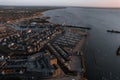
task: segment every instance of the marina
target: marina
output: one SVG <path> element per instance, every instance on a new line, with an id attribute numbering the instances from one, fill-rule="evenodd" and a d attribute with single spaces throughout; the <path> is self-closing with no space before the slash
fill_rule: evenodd
<path id="1" fill-rule="evenodd" d="M 89 80 L 119 80 L 120 78 L 119 72 L 120 73 L 119 69 L 120 65 L 119 60 L 120 62 L 120 58 L 117 54 L 116 56 L 116 52 L 120 44 L 119 45 L 120 39 L 120 35 L 116 33 L 110 33 L 106 31 L 109 30 L 113 30 L 119 31 L 120 29 L 119 25 L 120 27 L 119 21 L 120 23 L 120 18 L 117 16 L 120 15 L 120 9 L 111 9 L 87 8 L 79 8 L 81 7 L 71 8 L 69 7 L 65 9 L 53 10 L 44 12 L 45 17 L 46 16 L 50 16 L 51 18 L 50 20 L 51 22 L 61 24 L 65 22 L 66 24 L 79 26 L 80 25 L 88 27 L 92 28 L 90 29 L 92 30 L 88 31 L 90 35 L 88 35 L 88 40 L 85 47 L 85 52 L 84 56 L 85 56 L 86 71 L 86 75 L 88 79 Z M 59 18 L 57 17 L 55 16 L 59 16 Z M 115 66 L 110 66 L 113 65 Z"/>
<path id="2" fill-rule="evenodd" d="M 46 20 L 50 18 L 48 17 L 42 17 L 38 18 L 34 18 L 27 20 L 20 21 L 18 24 L 18 21 L 15 25 L 17 26 L 13 26 L 13 24 L 9 23 L 9 25 L 7 23 L 6 28 L 8 25 L 10 28 L 10 25 L 15 32 L 13 33 L 15 34 L 4 36 L 6 37 L 2 37 L 0 43 L 1 47 L 0 48 L 1 52 L 4 52 L 4 54 L 1 54 L 0 61 L 1 59 L 0 74 L 2 76 L 15 74 L 18 75 L 22 75 L 21 78 L 30 78 L 30 76 L 23 76 L 26 75 L 30 75 L 34 77 L 35 79 L 33 80 L 40 78 L 55 78 L 60 77 L 60 76 L 65 78 L 65 75 L 72 76 L 74 76 L 71 78 L 76 78 L 77 80 L 81 79 L 82 80 L 86 78 L 85 74 L 86 70 L 85 67 L 83 47 L 85 44 L 88 33 L 81 28 L 81 27 L 76 29 L 76 27 L 74 28 L 73 26 L 71 27 L 67 25 L 65 25 L 50 23 L 50 22 Z M 37 76 L 37 74 L 33 74 L 31 73 L 37 73 L 42 75 Z M 6 51 L 2 51 L 5 49 L 6 49 Z M 85 29 L 89 30 L 88 28 Z M 68 50 L 69 48 L 69 52 Z"/>
<path id="3" fill-rule="evenodd" d="M 120 61 L 120 46 L 119 42 L 120 38 L 119 34 L 120 26 L 119 22 L 120 20 L 119 16 L 120 14 L 120 9 L 93 8 L 75 7 L 46 7 L 42 8 L 42 7 L 6 7 L 8 8 L 0 6 L 0 10 L 0 48 L 0 80 L 6 80 L 10 79 L 14 80 L 14 78 L 25 80 L 39 80 L 43 79 L 48 80 L 101 80 L 120 80 L 119 69 L 120 65 L 119 61 Z"/>

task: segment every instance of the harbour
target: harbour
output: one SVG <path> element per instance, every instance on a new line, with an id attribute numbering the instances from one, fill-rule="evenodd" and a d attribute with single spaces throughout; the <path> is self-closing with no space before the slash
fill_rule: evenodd
<path id="1" fill-rule="evenodd" d="M 84 58 L 84 53 L 83 46 L 85 43 L 88 33 L 81 27 L 76 29 L 74 26 L 71 27 L 67 25 L 57 24 L 50 23 L 47 19 L 49 17 L 45 17 L 35 18 L 34 17 L 29 19 L 20 21 L 21 22 L 11 23 L 11 22 L 6 24 L 6 27 L 12 27 L 12 28 L 15 32 L 14 34 L 5 36 L 1 38 L 0 44 L 1 46 L 0 50 L 6 54 L 1 54 L 1 67 L 0 69 L 1 73 L 1 77 L 4 76 L 8 75 L 8 76 L 13 74 L 17 75 L 21 75 L 21 78 L 26 79 L 32 78 L 35 80 L 39 78 L 46 79 L 56 78 L 59 77 L 63 77 L 67 80 L 72 78 L 78 80 L 82 80 L 86 79 L 85 72 L 86 74 Z M 41 74 L 41 76 L 38 76 L 36 75 Z M 68 52 L 68 49 L 72 50 Z M 31 74 L 35 72 L 37 74 Z M 6 49 L 6 51 L 4 51 L 2 50 Z M 26 76 L 23 75 L 28 75 Z M 27 23 L 28 21 L 28 25 Z"/>
<path id="2" fill-rule="evenodd" d="M 89 80 L 119 80 L 120 78 L 119 73 L 120 73 L 119 69 L 120 65 L 119 60 L 120 60 L 119 53 L 119 45 L 120 47 L 119 41 L 120 37 L 118 33 L 119 33 L 120 29 L 119 25 L 120 18 L 118 17 L 120 12 L 120 10 L 118 9 L 91 8 L 72 7 L 68 7 L 66 8 L 58 8 L 60 9 L 53 8 L 53 10 L 50 10 L 43 12 L 39 15 L 32 13 L 27 13 L 34 16 L 30 17 L 25 17 L 29 15 L 23 15 L 22 19 L 14 20 L 14 18 L 11 22 L 12 17 L 7 17 L 9 18 L 4 20 L 6 21 L 1 22 L 0 29 L 1 29 L 0 34 L 0 52 L 2 52 L 0 55 L 0 65 L 1 63 L 0 70 L 1 74 L 0 75 L 0 79 L 2 79 L 9 76 L 15 75 L 24 79 L 33 80 L 39 80 L 39 78 L 44 79 L 52 79 L 50 80 L 61 78 L 59 79 L 66 80 L 79 80 L 79 79 L 83 80 L 87 78 Z M 25 10 L 29 11 L 30 10 L 26 8 Z M 19 17 L 20 16 L 22 15 L 18 13 Z M 4 10 L 2 10 L 3 14 Z M 22 10 L 23 12 L 24 14 L 24 10 Z M 42 76 L 37 76 L 40 75 Z"/>
<path id="3" fill-rule="evenodd" d="M 120 67 L 119 60 L 120 60 L 119 56 L 116 55 L 116 52 L 119 46 L 119 41 L 120 37 L 119 34 L 111 34 L 106 31 L 109 30 L 118 30 L 119 32 L 120 26 L 119 28 L 120 23 L 119 25 L 120 17 L 119 19 L 117 15 L 119 15 L 120 11 L 119 9 L 101 9 L 95 8 L 69 8 L 69 7 L 65 9 L 62 9 L 50 11 L 45 12 L 44 14 L 47 16 L 49 15 L 51 17 L 50 21 L 61 24 L 65 22 L 66 24 L 75 25 L 80 25 L 89 27 L 93 28 L 89 31 L 90 36 L 89 34 L 88 40 L 86 44 L 85 54 L 86 72 L 87 78 L 91 80 L 119 80 L 119 65 Z M 59 17 L 57 18 L 54 16 L 58 16 L 59 14 Z M 66 16 L 69 15 L 69 17 Z M 115 66 L 110 66 L 113 65 Z M 77 15 L 79 16 L 76 16 Z"/>

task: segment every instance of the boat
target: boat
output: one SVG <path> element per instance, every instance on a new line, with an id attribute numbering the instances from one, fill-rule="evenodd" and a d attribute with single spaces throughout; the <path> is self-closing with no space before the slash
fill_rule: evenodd
<path id="1" fill-rule="evenodd" d="M 112 30 L 107 30 L 107 32 L 114 33 L 120 33 L 120 31 Z"/>
<path id="2" fill-rule="evenodd" d="M 117 50 L 117 55 L 120 55 L 120 45 L 119 48 Z"/>

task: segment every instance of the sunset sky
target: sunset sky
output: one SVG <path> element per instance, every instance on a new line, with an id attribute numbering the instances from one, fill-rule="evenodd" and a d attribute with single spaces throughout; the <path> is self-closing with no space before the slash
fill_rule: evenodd
<path id="1" fill-rule="evenodd" d="M 0 5 L 19 5 L 17 6 L 22 5 L 28 5 L 29 7 L 29 5 L 44 6 L 84 6 L 99 7 L 120 7 L 120 0 L 0 0 Z"/>

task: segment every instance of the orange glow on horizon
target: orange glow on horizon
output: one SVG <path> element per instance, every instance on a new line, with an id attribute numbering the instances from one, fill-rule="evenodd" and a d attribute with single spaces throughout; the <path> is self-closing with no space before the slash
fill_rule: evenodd
<path id="1" fill-rule="evenodd" d="M 97 7 L 120 7 L 120 0 L 111 0 L 109 2 L 107 1 L 106 1 L 102 2 L 104 1 L 97 2 L 87 3 L 83 3 L 82 6 L 86 6 Z"/>

